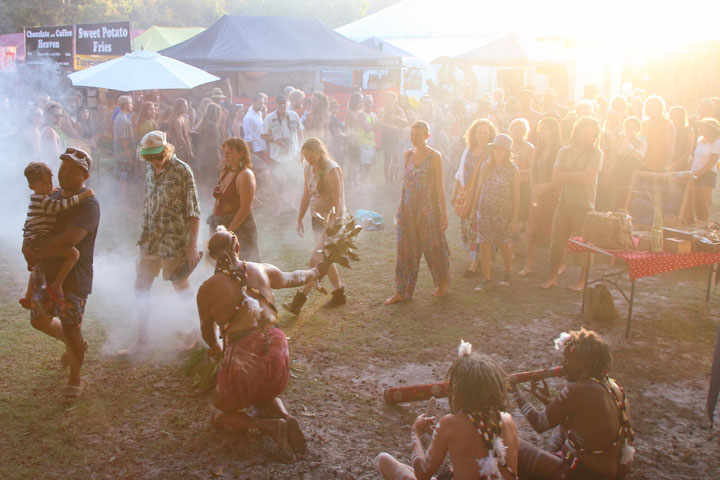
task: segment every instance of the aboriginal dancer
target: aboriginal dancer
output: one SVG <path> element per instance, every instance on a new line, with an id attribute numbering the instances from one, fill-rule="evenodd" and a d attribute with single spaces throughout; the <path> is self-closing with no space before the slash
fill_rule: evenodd
<path id="1" fill-rule="evenodd" d="M 538 433 L 553 429 L 551 440 L 551 452 L 542 450 L 525 441 L 520 442 L 519 466 L 521 479 L 554 479 L 601 480 L 622 479 L 629 471 L 634 454 L 632 429 L 630 424 L 629 403 L 622 388 L 606 374 L 612 361 L 608 345 L 594 331 L 582 330 L 563 333 L 555 341 L 556 348 L 563 353 L 563 365 L 568 383 L 557 396 L 551 398 L 545 381 L 541 387 L 535 382 L 530 392 L 546 406 L 539 411 L 528 402 L 518 388 L 514 388 L 515 399 L 524 416 Z"/>
<path id="2" fill-rule="evenodd" d="M 387 453 L 380 453 L 375 460 L 375 465 L 385 479 L 401 480 L 430 479 L 444 461 L 445 456 L 449 451 L 452 461 L 453 479 L 480 479 L 490 480 L 517 479 L 518 445 L 517 428 L 511 416 L 503 411 L 507 409 L 508 379 L 502 369 L 489 357 L 472 352 L 472 347 L 469 343 L 461 341 L 458 358 L 451 365 L 446 376 L 449 383 L 449 401 L 451 413 L 442 417 L 435 426 L 435 416 L 419 415 L 414 423 L 411 432 L 411 466 L 402 463 Z M 425 451 L 420 438 L 423 433 L 432 429 L 433 433 L 429 448 Z"/>
<path id="3" fill-rule="evenodd" d="M 277 311 L 274 304 L 273 289 L 298 287 L 317 280 L 326 269 L 323 263 L 317 268 L 286 273 L 271 265 L 244 261 L 238 258 L 240 247 L 237 236 L 221 226 L 208 242 L 208 254 L 217 261 L 215 274 L 201 285 L 197 294 L 197 300 L 202 336 L 209 347 L 208 358 L 223 358 L 218 373 L 217 384 L 211 407 L 211 423 L 219 430 L 238 432 L 255 429 L 275 440 L 280 458 L 287 461 L 294 459 L 294 453 L 305 453 L 306 440 L 296 419 L 288 413 L 279 395 L 283 392 L 289 378 L 289 352 L 286 336 L 277 325 Z M 223 345 L 222 350 L 216 337 L 215 324 L 219 327 Z M 255 415 L 244 412 L 253 406 Z"/>

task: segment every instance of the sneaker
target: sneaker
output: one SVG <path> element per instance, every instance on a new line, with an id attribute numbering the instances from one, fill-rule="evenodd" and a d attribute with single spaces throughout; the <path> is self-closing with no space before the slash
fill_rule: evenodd
<path id="1" fill-rule="evenodd" d="M 510 272 L 505 272 L 503 278 L 499 283 L 502 286 L 509 286 L 511 285 L 510 280 Z"/>
<path id="2" fill-rule="evenodd" d="M 493 286 L 493 282 L 490 280 L 483 280 L 482 282 L 475 287 L 474 291 L 479 292 L 485 292 L 490 290 Z"/>

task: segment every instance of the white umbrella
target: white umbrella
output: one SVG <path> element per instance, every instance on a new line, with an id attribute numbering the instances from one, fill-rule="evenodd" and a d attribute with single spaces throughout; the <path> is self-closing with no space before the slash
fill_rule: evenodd
<path id="1" fill-rule="evenodd" d="M 203 84 L 219 80 L 219 78 L 195 67 L 169 57 L 163 56 L 155 52 L 143 51 L 137 51 L 123 56 L 68 75 L 74 86 L 92 87 L 116 90 L 126 92 L 142 90 L 181 89 L 190 89 Z"/>

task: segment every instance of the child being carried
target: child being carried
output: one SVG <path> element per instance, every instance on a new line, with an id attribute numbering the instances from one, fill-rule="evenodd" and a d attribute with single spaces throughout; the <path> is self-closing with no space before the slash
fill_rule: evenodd
<path id="1" fill-rule="evenodd" d="M 84 199 L 95 196 L 93 190 L 89 189 L 71 197 L 57 200 L 50 198 L 50 194 L 54 191 L 52 179 L 53 175 L 49 166 L 42 162 L 30 162 L 23 172 L 28 181 L 29 187 L 34 193 L 30 195 L 30 201 L 26 218 L 23 229 L 23 241 L 22 250 L 28 264 L 28 269 L 31 273 L 25 297 L 18 300 L 25 309 L 30 309 L 33 292 L 34 276 L 41 274 L 44 278 L 44 273 L 40 265 L 31 263 L 29 259 L 33 250 L 44 247 L 51 241 L 51 233 L 55 224 L 57 213 L 76 206 Z M 60 305 L 65 305 L 62 283 L 79 258 L 79 252 L 74 246 L 61 251 L 58 255 L 63 261 L 56 277 L 52 284 L 46 286 L 49 297 Z"/>

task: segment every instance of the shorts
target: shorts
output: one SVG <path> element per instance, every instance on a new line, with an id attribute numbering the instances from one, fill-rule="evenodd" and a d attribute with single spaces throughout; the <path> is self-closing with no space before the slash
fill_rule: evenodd
<path id="1" fill-rule="evenodd" d="M 376 156 L 375 145 L 360 145 L 360 156 L 359 161 L 361 165 L 371 165 L 374 163 Z"/>
<path id="2" fill-rule="evenodd" d="M 140 255 L 136 264 L 136 269 L 137 275 L 153 279 L 162 271 L 162 276 L 163 280 L 170 280 L 172 273 L 188 258 L 184 255 L 178 256 L 174 258 L 162 258 L 158 256 L 150 254 L 145 248 L 140 248 Z"/>
<path id="3" fill-rule="evenodd" d="M 80 326 L 82 323 L 87 296 L 80 295 L 69 291 L 63 292 L 67 306 L 60 306 L 50 298 L 46 290 L 44 275 L 35 275 L 34 280 L 34 289 L 31 304 L 31 320 L 41 317 L 58 317 L 62 324 Z"/>
<path id="4" fill-rule="evenodd" d="M 271 159 L 269 166 L 272 178 L 275 183 L 276 188 L 283 190 L 287 188 L 291 188 L 292 185 L 298 182 L 301 177 L 302 179 L 302 174 L 299 170 L 300 168 L 300 164 L 293 164 L 289 162 L 280 162 Z"/>
<path id="5" fill-rule="evenodd" d="M 698 177 L 695 181 L 695 187 L 705 187 L 714 188 L 716 185 L 717 173 L 713 171 L 709 171 Z"/>

